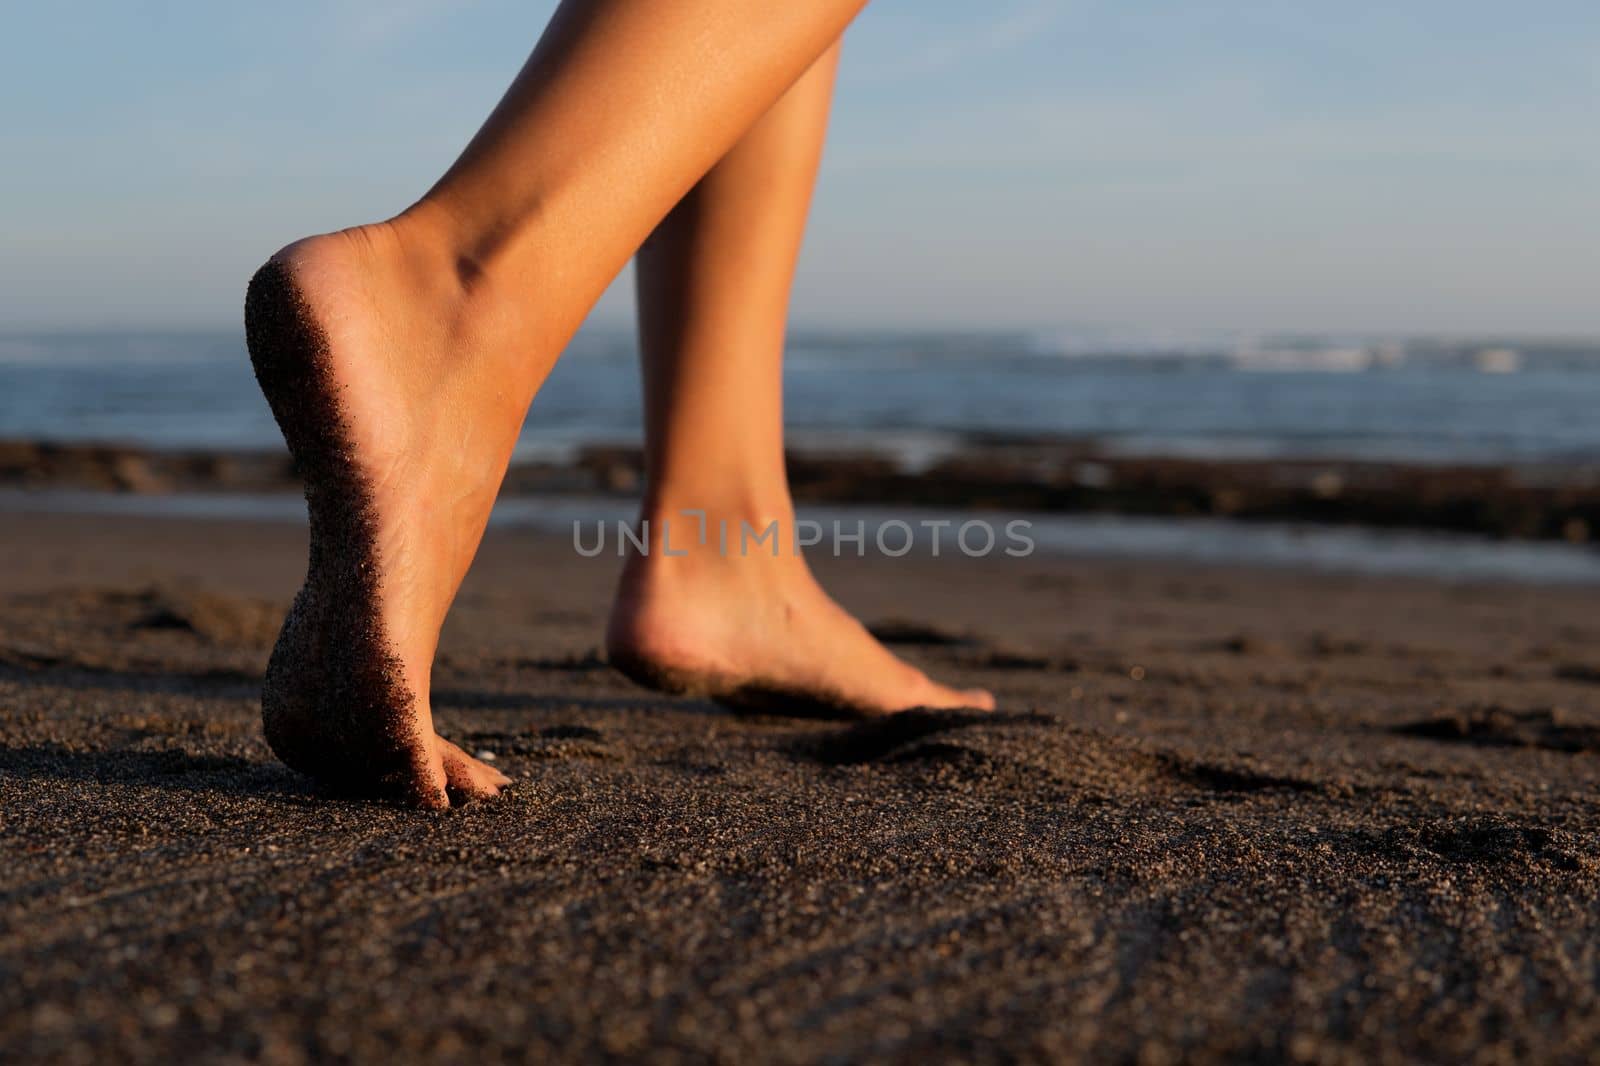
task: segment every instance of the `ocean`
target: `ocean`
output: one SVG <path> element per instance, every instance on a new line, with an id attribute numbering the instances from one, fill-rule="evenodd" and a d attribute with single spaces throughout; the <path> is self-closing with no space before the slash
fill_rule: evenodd
<path id="1" fill-rule="evenodd" d="M 910 459 L 960 448 L 964 441 L 1032 435 L 1087 438 L 1116 453 L 1218 458 L 1328 457 L 1419 462 L 1594 462 L 1600 456 L 1600 341 L 1520 342 L 1514 339 L 1143 337 L 1066 330 L 1040 333 L 795 332 L 785 365 L 787 423 L 796 445 L 879 449 Z M 0 438 L 126 443 L 165 448 L 278 448 L 280 437 L 253 382 L 240 332 L 0 333 Z M 640 429 L 638 376 L 633 339 L 625 330 L 588 328 L 577 337 L 533 405 L 519 448 L 522 457 L 558 455 L 584 444 L 638 441 Z"/>

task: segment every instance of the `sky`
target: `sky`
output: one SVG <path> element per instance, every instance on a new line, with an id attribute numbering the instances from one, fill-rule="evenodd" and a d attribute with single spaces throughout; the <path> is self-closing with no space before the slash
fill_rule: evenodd
<path id="1" fill-rule="evenodd" d="M 877 0 L 847 33 L 834 123 L 794 299 L 795 324 L 828 327 L 1098 328 L 1600 336 L 1600 5 L 1584 2 L 1145 2 Z M 0 46 L 0 328 L 234 326 L 245 280 L 263 258 L 294 237 L 388 216 L 408 205 L 453 159 L 524 59 L 554 4 L 423 0 L 331 0 L 264 4 L 125 1 L 7 4 Z M 631 311 L 625 282 L 602 299 L 594 320 L 620 324 Z"/>

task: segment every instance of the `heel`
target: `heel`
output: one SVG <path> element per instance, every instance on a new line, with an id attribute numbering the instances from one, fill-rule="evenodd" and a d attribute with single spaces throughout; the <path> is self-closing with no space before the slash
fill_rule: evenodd
<path id="1" fill-rule="evenodd" d="M 357 467 L 335 387 L 327 338 L 288 268 L 274 258 L 258 270 L 248 285 L 245 302 L 246 341 L 254 372 L 306 486 L 311 548 L 306 581 L 286 618 L 269 662 L 262 690 L 263 729 L 270 748 L 287 765 L 320 780 L 375 794 L 407 794 L 416 779 L 415 697 L 404 681 L 402 665 L 391 649 L 380 617 L 376 522 L 371 494 Z"/>

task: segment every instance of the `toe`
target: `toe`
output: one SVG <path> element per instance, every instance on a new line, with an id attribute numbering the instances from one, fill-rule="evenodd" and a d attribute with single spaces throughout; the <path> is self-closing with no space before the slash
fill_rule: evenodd
<path id="1" fill-rule="evenodd" d="M 431 790 L 419 791 L 411 797 L 413 803 L 418 807 L 430 810 L 444 810 L 449 808 L 450 804 L 447 792 L 443 788 L 436 791 Z"/>
<path id="2" fill-rule="evenodd" d="M 965 706 L 985 711 L 994 711 L 997 705 L 995 697 L 987 690 L 974 688 L 960 691 L 959 695 Z"/>
<path id="3" fill-rule="evenodd" d="M 394 798 L 405 804 L 425 809 L 438 810 L 446 809 L 451 805 L 446 791 L 447 777 L 439 763 L 428 759 L 425 753 L 414 753 L 413 765 L 404 780 L 392 779 L 390 790 Z"/>
<path id="4" fill-rule="evenodd" d="M 970 710 L 993 711 L 996 706 L 995 698 L 987 690 L 979 688 L 962 689 L 945 685 L 923 675 L 924 696 L 919 702 L 922 706 L 955 710 Z"/>
<path id="5" fill-rule="evenodd" d="M 468 755 L 457 746 L 440 738 L 438 746 L 450 788 L 471 799 L 486 799 L 498 796 L 502 789 L 511 783 L 511 779 L 496 769 Z"/>
<path id="6" fill-rule="evenodd" d="M 915 708 L 954 711 L 970 711 L 993 712 L 996 708 L 996 699 L 989 691 L 979 688 L 962 689 L 945 685 L 924 677 L 923 683 L 917 691 L 916 698 L 904 701 L 896 710 L 905 710 Z"/>

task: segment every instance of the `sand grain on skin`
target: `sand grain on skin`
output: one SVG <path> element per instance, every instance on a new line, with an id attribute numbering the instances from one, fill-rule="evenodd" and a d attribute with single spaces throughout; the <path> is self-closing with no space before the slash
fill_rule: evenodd
<path id="1" fill-rule="evenodd" d="M 377 794 L 423 805 L 437 805 L 437 797 L 418 789 L 416 698 L 404 681 L 402 667 L 384 631 L 379 602 L 381 570 L 376 548 L 377 519 L 371 491 L 358 467 L 331 370 L 328 343 L 286 267 L 274 260 L 261 267 L 248 286 L 245 309 L 247 342 L 258 381 L 283 432 L 304 483 L 310 526 L 310 552 L 305 583 L 289 610 L 265 673 L 262 696 L 263 721 L 268 742 L 284 762 L 328 785 L 359 794 Z"/>

